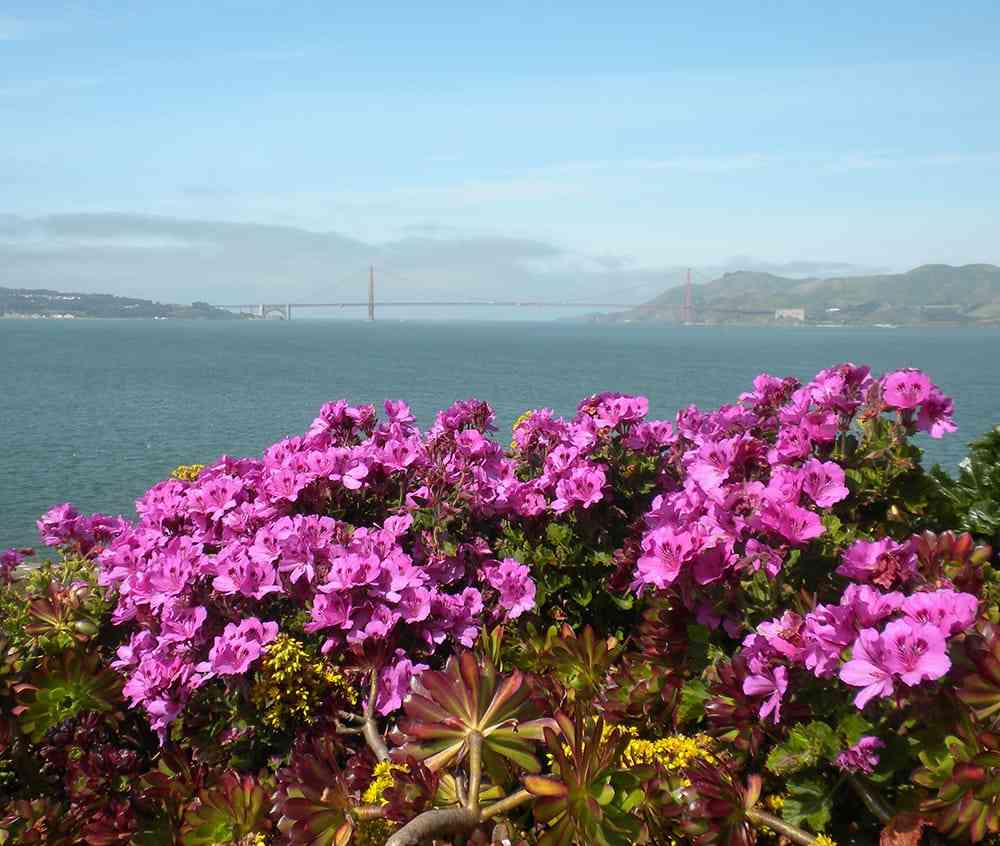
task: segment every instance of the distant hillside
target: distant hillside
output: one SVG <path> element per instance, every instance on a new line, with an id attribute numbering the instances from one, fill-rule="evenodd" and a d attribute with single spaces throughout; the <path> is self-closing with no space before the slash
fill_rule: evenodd
<path id="1" fill-rule="evenodd" d="M 210 319 L 236 319 L 238 315 L 202 302 L 196 302 L 190 305 L 165 304 L 147 300 L 104 294 L 70 293 L 41 289 L 16 289 L 0 287 L 0 316 L 15 317 L 135 318 Z"/>
<path id="2" fill-rule="evenodd" d="M 781 323 L 805 321 L 811 323 L 872 324 L 922 324 L 933 323 L 1000 324 L 1000 268 L 986 263 L 956 267 L 945 265 L 924 265 L 906 273 L 826 278 L 793 279 L 766 273 L 742 271 L 728 273 L 708 283 L 694 286 L 691 293 L 691 323 Z M 601 317 L 612 322 L 656 321 L 681 323 L 685 317 L 685 288 L 677 287 L 666 291 L 651 301 L 628 311 Z"/>

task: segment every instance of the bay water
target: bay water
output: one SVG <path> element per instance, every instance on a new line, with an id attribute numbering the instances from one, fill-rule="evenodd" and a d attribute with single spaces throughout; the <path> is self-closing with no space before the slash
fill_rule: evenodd
<path id="1" fill-rule="evenodd" d="M 322 403 L 345 396 L 355 403 L 401 398 L 409 402 L 422 426 L 430 424 L 436 411 L 458 398 L 478 397 L 494 404 L 500 440 L 508 442 L 510 425 L 525 409 L 547 407 L 568 416 L 582 397 L 606 389 L 648 396 L 651 416 L 669 417 L 689 403 L 708 408 L 734 401 L 760 371 L 808 379 L 822 368 L 844 361 L 869 364 L 876 373 L 907 366 L 923 368 L 955 402 L 959 432 L 937 442 L 920 435 L 926 464 L 937 462 L 952 470 L 966 452 L 966 443 L 1000 421 L 1000 332 L 988 329 L 934 328 L 695 327 L 591 324 L 571 322 L 440 322 L 313 320 L 276 321 L 0 320 L 0 547 L 38 544 L 33 521 L 52 505 L 69 499 L 81 510 L 133 515 L 133 501 L 180 463 L 208 463 L 221 454 L 255 455 L 279 437 L 304 432 Z"/>

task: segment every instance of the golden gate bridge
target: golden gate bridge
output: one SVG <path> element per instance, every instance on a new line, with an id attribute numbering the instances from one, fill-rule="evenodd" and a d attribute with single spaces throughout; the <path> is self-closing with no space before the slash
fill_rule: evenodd
<path id="1" fill-rule="evenodd" d="M 607 297 L 614 294 L 621 294 L 643 287 L 649 287 L 652 283 L 648 282 L 602 295 L 589 295 L 582 299 L 568 299 L 564 298 L 540 300 L 520 298 L 488 299 L 440 299 L 436 300 L 394 299 L 375 301 L 375 265 L 368 267 L 367 298 L 322 302 L 251 303 L 221 304 L 217 307 L 233 310 L 263 318 L 276 317 L 291 321 L 292 310 L 366 308 L 368 321 L 375 321 L 376 307 L 390 307 L 421 308 L 425 307 L 518 308 L 544 309 L 553 308 L 601 308 L 628 309 L 640 304 L 635 302 L 610 301 Z M 687 270 L 684 303 L 678 314 L 679 322 L 692 323 L 694 315 L 691 299 L 691 271 Z"/>

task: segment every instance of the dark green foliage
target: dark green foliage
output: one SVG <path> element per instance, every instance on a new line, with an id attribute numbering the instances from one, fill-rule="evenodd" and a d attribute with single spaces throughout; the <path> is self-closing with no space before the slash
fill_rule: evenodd
<path id="1" fill-rule="evenodd" d="M 948 525 L 961 530 L 971 532 L 976 537 L 1000 547 L 1000 425 L 980 438 L 971 443 L 968 456 L 960 463 L 957 478 L 952 478 L 937 466 L 932 471 L 933 477 L 939 486 L 939 493 L 947 510 Z"/>

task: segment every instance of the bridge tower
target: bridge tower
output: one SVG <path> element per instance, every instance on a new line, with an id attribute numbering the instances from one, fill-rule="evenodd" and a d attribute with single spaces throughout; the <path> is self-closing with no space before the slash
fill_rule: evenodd
<path id="1" fill-rule="evenodd" d="M 370 267 L 368 289 L 368 320 L 374 322 L 375 318 L 375 305 L 374 282 L 374 268 L 372 264 Z"/>
<path id="2" fill-rule="evenodd" d="M 686 277 L 685 296 L 682 322 L 685 324 L 693 323 L 691 271 L 689 267 Z"/>

